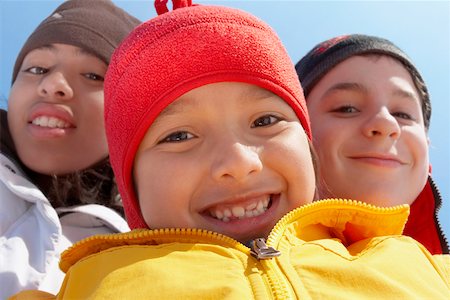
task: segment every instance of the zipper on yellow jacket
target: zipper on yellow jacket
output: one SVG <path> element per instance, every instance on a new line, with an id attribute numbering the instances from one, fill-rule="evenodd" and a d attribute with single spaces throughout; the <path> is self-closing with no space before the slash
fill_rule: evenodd
<path id="1" fill-rule="evenodd" d="M 60 265 L 61 270 L 65 272 L 84 255 L 99 252 L 106 249 L 111 248 L 111 242 L 114 242 L 114 247 L 124 245 L 138 245 L 145 243 L 149 245 L 174 242 L 199 243 L 215 244 L 235 249 L 249 256 L 253 256 L 258 260 L 264 275 L 275 299 L 295 298 L 293 289 L 290 283 L 282 272 L 275 259 L 276 255 L 272 257 L 261 259 L 252 254 L 255 250 L 248 247 L 236 240 L 222 234 L 202 229 L 180 228 L 167 228 L 150 230 L 144 229 L 139 229 L 124 233 L 91 236 L 76 243 L 62 254 Z M 400 213 L 408 209 L 408 205 L 400 205 L 392 207 L 378 207 L 368 204 L 351 200 L 339 199 L 327 199 L 305 205 L 294 210 L 288 213 L 281 219 L 277 223 L 271 231 L 265 244 L 267 247 L 272 248 L 276 251 L 275 247 L 278 243 L 282 236 L 286 225 L 297 219 L 309 211 L 324 208 L 328 209 L 337 208 L 349 208 L 382 214 L 389 213 Z"/>

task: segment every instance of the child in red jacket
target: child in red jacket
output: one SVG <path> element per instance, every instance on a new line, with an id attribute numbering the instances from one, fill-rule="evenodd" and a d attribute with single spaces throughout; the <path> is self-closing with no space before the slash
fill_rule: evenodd
<path id="1" fill-rule="evenodd" d="M 428 148 L 429 142 L 427 132 L 429 127 L 431 112 L 431 105 L 427 88 L 421 75 L 409 57 L 393 43 L 385 39 L 372 36 L 355 34 L 332 38 L 317 45 L 297 63 L 296 68 L 303 87 L 311 120 L 314 144 L 317 151 L 323 181 L 320 185 L 322 197 L 341 197 L 361 200 L 376 205 L 388 206 L 405 203 L 411 205 L 411 214 L 403 234 L 411 236 L 426 246 L 429 251 L 436 254 L 449 252 L 447 241 L 438 221 L 438 210 L 441 205 L 441 197 L 430 175 Z"/>

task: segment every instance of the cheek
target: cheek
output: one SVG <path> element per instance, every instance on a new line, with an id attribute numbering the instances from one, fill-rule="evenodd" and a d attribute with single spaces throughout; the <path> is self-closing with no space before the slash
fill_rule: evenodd
<path id="1" fill-rule="evenodd" d="M 426 134 L 423 129 L 421 130 L 410 130 L 404 131 L 405 139 L 407 142 L 406 146 L 411 155 L 415 165 L 418 173 L 419 173 L 418 177 L 422 179 L 428 177 L 429 161 L 429 152 L 428 139 Z"/>
<path id="2" fill-rule="evenodd" d="M 143 217 L 150 228 L 173 227 L 179 227 L 185 209 L 189 204 L 189 187 L 190 179 L 187 173 L 186 169 L 180 170 L 175 161 L 157 156 L 155 157 L 151 154 L 144 154 L 146 155 L 137 159 L 134 166 L 134 177 L 136 184 L 136 193 L 138 197 Z M 163 162 L 170 162 L 173 161 L 173 164 Z"/>
<path id="3" fill-rule="evenodd" d="M 331 128 L 323 126 L 316 126 L 312 131 L 312 138 L 315 151 L 317 155 L 318 161 L 321 163 L 318 165 L 330 165 L 335 159 L 338 154 L 345 145 L 346 141 L 350 141 L 350 137 L 344 135 L 345 131 L 341 131 L 338 127 L 334 128 Z"/>
<path id="4" fill-rule="evenodd" d="M 104 121 L 104 105 L 103 98 L 99 99 L 83 99 L 83 107 L 77 111 L 82 113 L 77 116 L 77 121 L 80 125 L 80 130 L 82 127 L 82 134 L 91 137 L 85 139 L 86 143 L 91 142 L 91 146 L 93 150 L 99 149 L 103 152 L 107 147 L 106 135 Z"/>
<path id="5" fill-rule="evenodd" d="M 12 87 L 8 99 L 8 122 L 10 127 L 13 127 L 13 123 L 17 123 L 17 119 L 23 117 L 26 107 L 26 103 L 28 98 L 30 98 L 25 91 L 25 89 L 21 89 L 19 84 L 15 83 Z"/>
<path id="6" fill-rule="evenodd" d="M 289 206 L 289 210 L 297 207 L 303 204 L 312 202 L 315 190 L 315 172 L 308 142 L 306 135 L 298 133 L 272 143 L 266 148 L 265 152 L 271 154 L 266 161 L 269 168 L 273 169 L 284 178 L 288 186 L 287 187 Z"/>

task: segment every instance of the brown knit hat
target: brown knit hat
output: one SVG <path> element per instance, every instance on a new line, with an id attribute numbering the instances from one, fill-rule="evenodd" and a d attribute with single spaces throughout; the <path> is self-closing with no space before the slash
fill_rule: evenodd
<path id="1" fill-rule="evenodd" d="M 420 96 L 422 101 L 422 111 L 424 120 L 424 124 L 427 129 L 429 128 L 431 113 L 431 105 L 429 93 L 422 77 L 420 73 L 411 60 L 401 49 L 390 41 L 379 37 L 360 34 L 352 34 L 350 35 L 345 35 L 332 38 L 318 44 L 303 57 L 296 65 L 296 70 L 302 85 L 306 99 L 313 88 L 329 71 L 341 62 L 355 55 L 374 54 L 379 54 L 392 57 L 400 61 L 410 74 Z"/>
<path id="2" fill-rule="evenodd" d="M 55 43 L 61 43 L 79 47 L 95 55 L 108 64 L 112 53 L 118 45 L 128 34 L 132 30 L 142 22 L 115 5 L 109 0 L 71 0 L 63 3 L 44 20 L 40 24 L 28 38 L 17 57 L 14 68 L 12 78 L 12 83 L 14 82 L 25 57 L 29 52 L 37 48 Z"/>

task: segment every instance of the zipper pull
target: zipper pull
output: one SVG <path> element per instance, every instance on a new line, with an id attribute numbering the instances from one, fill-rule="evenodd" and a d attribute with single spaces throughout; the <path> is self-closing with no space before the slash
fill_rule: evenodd
<path id="1" fill-rule="evenodd" d="M 282 255 L 281 254 L 281 252 L 277 250 L 272 247 L 268 247 L 265 242 L 265 238 L 258 238 L 252 241 L 251 242 L 251 250 L 250 252 L 252 256 L 259 260 L 268 259 Z"/>

